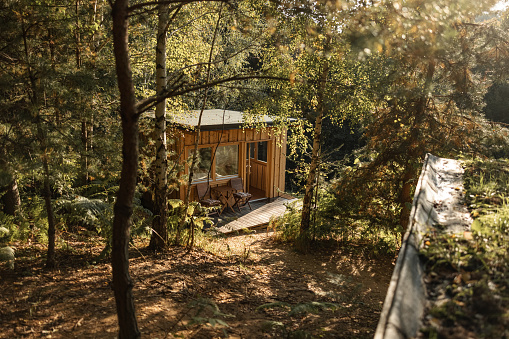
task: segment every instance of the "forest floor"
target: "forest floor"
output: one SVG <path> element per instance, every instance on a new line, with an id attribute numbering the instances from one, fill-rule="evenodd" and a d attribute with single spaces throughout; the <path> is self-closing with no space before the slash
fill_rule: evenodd
<path id="1" fill-rule="evenodd" d="M 199 249 L 188 252 L 182 248 L 172 248 L 166 253 L 153 254 L 143 249 L 146 244 L 140 243 L 132 250 L 130 264 L 139 327 L 144 338 L 219 338 L 227 335 L 231 338 L 373 338 L 396 258 L 375 256 L 363 246 L 350 246 L 346 249 L 334 244 L 322 244 L 307 255 L 298 254 L 287 245 L 275 242 L 269 233 L 259 232 L 210 241 L 210 251 Z M 14 271 L 0 265 L 0 338 L 116 338 L 117 322 L 113 292 L 111 288 L 111 266 L 109 262 L 90 263 L 91 258 L 98 255 L 102 247 L 101 241 L 68 236 L 60 242 L 63 249 L 58 250 L 58 269 L 50 271 L 43 269 L 45 249 L 41 244 L 14 244 L 17 257 Z"/>

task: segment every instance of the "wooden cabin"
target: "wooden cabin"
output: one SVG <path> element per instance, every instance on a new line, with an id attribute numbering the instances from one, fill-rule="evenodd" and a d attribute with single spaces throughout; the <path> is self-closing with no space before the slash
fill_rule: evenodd
<path id="1" fill-rule="evenodd" d="M 257 125 L 263 127 L 253 128 L 245 128 L 244 116 L 243 112 L 215 109 L 203 111 L 199 144 L 199 154 L 197 167 L 195 168 L 191 194 L 192 200 L 197 200 L 195 184 L 208 181 L 211 188 L 218 186 L 227 185 L 232 178 L 242 177 L 245 191 L 253 195 L 252 200 L 276 198 L 284 192 L 285 186 L 286 144 L 286 130 L 277 131 L 270 117 L 264 116 Z M 169 136 L 175 140 L 172 146 L 180 161 L 185 163 L 193 153 L 197 133 L 196 128 L 200 111 L 193 111 L 188 114 L 174 119 L 169 125 Z M 174 198 L 185 199 L 186 187 L 181 187 Z M 186 162 L 185 173 L 189 174 L 189 167 Z"/>

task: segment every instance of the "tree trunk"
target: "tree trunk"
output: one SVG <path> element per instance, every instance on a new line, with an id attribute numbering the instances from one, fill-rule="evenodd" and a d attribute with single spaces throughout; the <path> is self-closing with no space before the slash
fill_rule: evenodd
<path id="1" fill-rule="evenodd" d="M 87 118 L 82 118 L 81 135 L 82 148 L 81 153 L 81 180 L 83 185 L 85 185 L 89 182 L 90 178 L 89 172 L 90 168 L 90 154 L 92 150 L 93 144 L 93 116 L 91 119 Z"/>
<path id="2" fill-rule="evenodd" d="M 133 209 L 133 201 L 136 185 L 139 149 L 139 139 L 138 117 L 135 106 L 135 96 L 128 50 L 128 0 L 116 0 L 112 6 L 113 26 L 113 37 L 117 79 L 120 95 L 120 114 L 122 122 L 123 142 L 122 148 L 123 160 L 119 189 L 114 209 L 113 233 L 112 242 L 112 262 L 113 284 L 119 327 L 119 339 L 141 338 L 141 334 L 138 328 L 132 291 L 133 283 L 129 273 L 129 260 L 128 251 Z"/>
<path id="3" fill-rule="evenodd" d="M 46 264 L 46 268 L 54 268 L 56 264 L 55 256 L 56 226 L 53 208 L 51 201 L 51 195 L 50 172 L 49 165 L 48 144 L 47 137 L 44 132 L 40 116 L 40 112 L 37 112 L 36 120 L 38 137 L 40 146 L 43 169 L 44 173 L 43 190 L 43 195 L 47 214 L 48 228 L 47 235 L 48 233 L 48 246 Z"/>
<path id="4" fill-rule="evenodd" d="M 42 161 L 44 173 L 44 183 L 43 192 L 47 214 L 48 228 L 48 247 L 46 263 L 47 268 L 55 268 L 55 223 L 54 214 L 51 202 L 51 196 L 50 175 L 48 153 L 48 141 L 43 129 L 41 120 L 39 102 L 39 91 L 38 80 L 33 70 L 29 65 L 28 70 L 31 93 L 31 102 L 35 111 L 35 120 L 37 128 L 37 135 L 41 152 Z M 29 52 L 28 39 L 29 38 L 23 20 L 21 24 L 25 56 L 27 64 L 30 65 L 31 56 Z"/>
<path id="5" fill-rule="evenodd" d="M 191 187 L 194 175 L 194 168 L 196 165 L 198 154 L 199 143 L 201 132 L 201 124 L 203 115 L 208 99 L 208 87 L 205 87 L 204 97 L 198 120 L 198 123 L 196 127 L 196 137 L 193 150 L 194 150 L 188 177 L 187 189 L 183 206 L 183 213 L 180 224 L 180 229 L 184 228 L 188 212 L 190 200 Z M 206 85 L 208 85 L 210 81 L 211 67 L 212 59 L 219 28 L 220 21 L 222 17 L 222 11 L 223 5 L 220 3 L 219 11 L 213 38 L 210 49 L 209 54 L 207 68 Z M 194 222 L 191 225 L 191 232 L 187 247 L 190 249 L 194 246 Z M 180 241 L 180 234 L 178 230 L 176 242 Z"/>
<path id="6" fill-rule="evenodd" d="M 55 256 L 56 226 L 53 208 L 52 206 L 51 199 L 50 171 L 49 166 L 48 143 L 47 137 L 44 132 L 41 121 L 40 112 L 37 112 L 36 118 L 37 130 L 44 174 L 43 189 L 43 195 L 47 214 L 48 228 L 48 246 L 46 264 L 46 268 L 53 269 L 56 264 Z"/>
<path id="7" fill-rule="evenodd" d="M 402 187 L 400 193 L 399 199 L 399 203 L 401 207 L 400 220 L 400 224 L 402 231 L 402 235 L 405 234 L 408 225 L 411 209 L 409 206 L 412 202 L 411 191 L 413 184 L 412 180 L 411 180 L 414 176 L 414 171 L 411 164 L 407 164 L 405 172 L 403 175 L 402 182 L 403 180 Z"/>
<path id="8" fill-rule="evenodd" d="M 44 149 L 43 152 L 44 181 L 43 191 L 46 209 L 47 213 L 48 227 L 48 246 L 46 264 L 46 268 L 54 269 L 56 265 L 55 254 L 56 229 L 54 213 L 51 202 L 51 195 L 50 176 L 48 159 L 46 151 L 48 150 Z"/>
<path id="9" fill-rule="evenodd" d="M 87 121 L 88 120 L 84 119 L 82 120 L 81 133 L 82 149 L 81 156 L 81 180 L 83 185 L 87 184 L 89 180 L 88 165 L 89 167 L 88 160 L 88 130 Z"/>
<path id="10" fill-rule="evenodd" d="M 3 210 L 6 214 L 14 216 L 20 211 L 21 206 L 21 202 L 15 174 L 13 174 L 12 179 L 6 189 L 6 192 L 2 198 L 3 206 Z"/>
<path id="11" fill-rule="evenodd" d="M 309 245 L 311 237 L 310 230 L 310 226 L 311 206 L 313 198 L 313 190 L 315 185 L 319 163 L 319 152 L 320 148 L 323 112 L 316 117 L 313 139 L 312 157 L 307 179 L 303 201 L 301 217 L 300 233 L 298 238 L 297 247 L 300 251 L 305 252 L 309 251 Z"/>
<path id="12" fill-rule="evenodd" d="M 317 108 L 318 114 L 315 119 L 314 126 L 312 156 L 305 189 L 305 194 L 303 199 L 303 203 L 301 217 L 300 233 L 296 245 L 297 249 L 302 252 L 308 252 L 311 238 L 310 229 L 311 206 L 313 198 L 313 191 L 317 176 L 319 164 L 319 154 L 321 141 L 322 123 L 325 111 L 324 98 L 329 69 L 327 60 L 324 60 L 324 63 L 320 80 L 320 85 L 318 91 L 318 103 Z"/>
<path id="13" fill-rule="evenodd" d="M 167 217 L 167 155 L 166 132 L 166 100 L 164 100 L 156 106 L 155 117 L 155 135 L 157 135 L 156 146 L 155 171 L 155 190 L 154 217 L 152 225 L 152 233 L 149 247 L 155 251 L 161 251 L 166 249 L 168 240 Z M 168 19 L 168 5 L 160 4 L 158 7 L 158 31 L 156 53 L 156 92 L 160 93 L 166 88 L 166 35 Z"/>

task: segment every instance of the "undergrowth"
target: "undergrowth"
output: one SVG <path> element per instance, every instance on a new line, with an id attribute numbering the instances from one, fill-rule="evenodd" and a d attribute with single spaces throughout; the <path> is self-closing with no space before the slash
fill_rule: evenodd
<path id="1" fill-rule="evenodd" d="M 396 253 L 399 248 L 400 240 L 397 232 L 390 232 L 383 228 L 379 228 L 369 223 L 358 220 L 354 224 L 350 223 L 346 224 L 344 220 L 332 216 L 331 197 L 327 192 L 320 192 L 319 204 L 313 209 L 311 220 L 311 238 L 314 244 L 319 244 L 325 242 L 334 242 L 344 247 L 362 244 L 364 250 L 376 255 L 392 255 Z M 268 228 L 274 231 L 274 239 L 277 241 L 294 244 L 297 240 L 300 233 L 301 211 L 298 201 L 288 205 L 285 214 L 271 219 Z"/>

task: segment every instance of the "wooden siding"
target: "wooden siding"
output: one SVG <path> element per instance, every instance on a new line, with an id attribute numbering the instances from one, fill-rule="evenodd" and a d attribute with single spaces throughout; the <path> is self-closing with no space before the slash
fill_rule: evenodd
<path id="1" fill-rule="evenodd" d="M 225 144 L 239 144 L 239 176 L 243 178 L 244 184 L 246 184 L 246 142 L 268 141 L 267 158 L 267 163 L 251 160 L 252 170 L 251 185 L 265 191 L 266 197 L 270 198 L 274 198 L 280 195 L 284 191 L 286 156 L 286 131 L 282 133 L 274 133 L 273 128 L 265 128 L 260 130 L 250 129 L 239 129 L 211 131 L 201 131 L 200 136 L 199 147 L 213 147 Z M 171 148 L 174 152 L 173 161 L 178 159 L 183 164 L 187 158 L 189 150 L 193 148 L 196 138 L 196 132 L 187 130 L 175 129 L 171 129 L 168 133 L 168 138 L 174 139 L 175 142 Z M 210 187 L 228 184 L 229 179 L 210 181 Z M 173 195 L 173 197 L 183 199 L 186 191 L 181 187 L 180 192 Z M 196 191 L 193 184 L 191 194 L 191 198 L 196 200 Z"/>
<path id="2" fill-rule="evenodd" d="M 285 183 L 286 161 L 286 131 L 280 134 L 274 141 L 275 144 L 273 158 L 272 156 L 274 169 L 273 168 L 274 177 L 273 175 L 274 182 L 271 184 L 272 194 L 273 197 L 280 196 L 281 192 L 285 192 Z"/>

